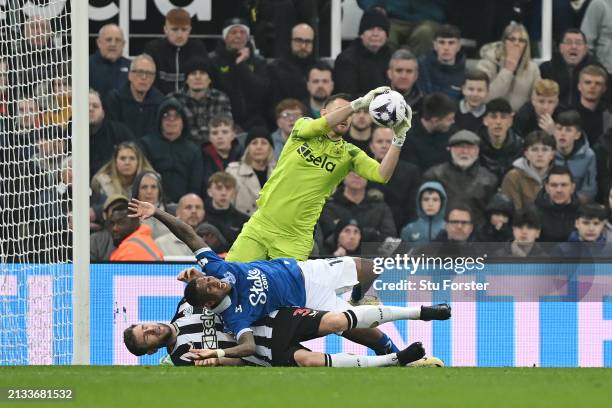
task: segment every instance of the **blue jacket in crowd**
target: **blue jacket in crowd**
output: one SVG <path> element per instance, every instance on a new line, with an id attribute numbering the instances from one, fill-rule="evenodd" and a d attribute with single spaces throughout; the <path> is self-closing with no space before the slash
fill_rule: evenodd
<path id="1" fill-rule="evenodd" d="M 402 230 L 400 235 L 402 240 L 408 242 L 431 242 L 445 226 L 445 222 L 444 217 L 446 212 L 447 196 L 443 186 L 438 182 L 434 181 L 430 181 L 422 184 L 418 191 L 416 198 L 416 204 L 418 219 L 415 221 L 406 225 Z M 433 190 L 439 193 L 442 201 L 440 210 L 435 216 L 427 216 L 424 212 L 421 206 L 421 195 L 426 190 Z"/>

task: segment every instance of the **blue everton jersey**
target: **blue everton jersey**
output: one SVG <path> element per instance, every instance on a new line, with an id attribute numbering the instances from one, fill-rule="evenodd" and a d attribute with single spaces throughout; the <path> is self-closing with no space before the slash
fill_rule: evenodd
<path id="1" fill-rule="evenodd" d="M 233 332 L 237 338 L 256 321 L 283 306 L 305 306 L 306 296 L 303 276 L 299 267 L 294 259 L 284 258 L 274 260 L 256 261 L 247 263 L 227 262 L 222 259 L 209 248 L 202 248 L 194 253 L 203 273 L 231 283 L 232 289 L 229 294 L 231 305 L 225 305 L 223 310 L 212 310 L 221 315 L 227 328 Z"/>

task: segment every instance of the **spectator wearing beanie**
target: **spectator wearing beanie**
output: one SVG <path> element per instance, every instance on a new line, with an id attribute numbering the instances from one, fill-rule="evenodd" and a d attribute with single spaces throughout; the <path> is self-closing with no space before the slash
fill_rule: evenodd
<path id="1" fill-rule="evenodd" d="M 349 256 L 359 254 L 361 250 L 362 232 L 359 223 L 356 219 L 352 218 L 350 219 L 342 219 L 337 222 L 333 235 L 333 239 L 329 248 L 330 249 L 329 253 L 334 256 Z"/>
<path id="2" fill-rule="evenodd" d="M 338 55 L 335 64 L 334 73 L 335 93 L 347 93 L 360 96 L 377 87 L 387 84 L 387 74 L 388 64 L 391 57 L 391 51 L 387 43 L 389 28 L 389 22 L 386 16 L 374 8 L 364 13 L 361 19 L 359 27 L 359 37 L 346 49 Z"/>
<path id="3" fill-rule="evenodd" d="M 167 13 L 164 28 L 165 37 L 163 38 L 154 40 L 146 44 L 144 52 L 153 58 L 157 67 L 157 73 L 155 85 L 164 95 L 173 92 L 178 92 L 183 86 L 186 79 L 185 66 L 186 62 L 190 59 L 197 56 L 207 58 L 207 51 L 203 42 L 198 39 L 190 38 L 191 28 L 192 30 L 191 17 L 187 11 L 181 8 L 174 8 Z"/>
<path id="4" fill-rule="evenodd" d="M 232 113 L 237 123 L 244 129 L 265 124 L 265 117 L 270 83 L 264 59 L 256 55 L 249 40 L 250 34 L 250 28 L 245 20 L 238 18 L 232 18 L 224 22 L 222 38 L 215 49 L 210 55 L 212 66 L 212 76 L 215 80 L 215 87 L 228 95 L 231 101 Z"/>
<path id="5" fill-rule="evenodd" d="M 211 87 L 212 83 L 210 64 L 207 59 L 200 57 L 191 58 L 186 64 L 184 70 L 186 79 L 184 88 L 179 91 L 171 95 L 183 105 L 188 126 L 190 130 L 189 140 L 200 146 L 209 141 L 209 133 L 208 124 L 211 118 L 218 114 L 223 114 L 231 117 L 231 106 L 229 98 L 225 93 Z"/>
<path id="6" fill-rule="evenodd" d="M 478 242 L 509 242 L 513 240 L 512 227 L 512 219 L 514 211 L 513 203 L 509 197 L 502 193 L 497 193 L 490 200 L 485 210 L 485 219 L 483 224 L 476 232 L 475 240 Z"/>
<path id="7" fill-rule="evenodd" d="M 236 193 L 233 203 L 236 209 L 250 216 L 256 211 L 256 201 L 259 195 L 261 189 L 271 174 L 275 164 L 274 159 L 274 144 L 268 128 L 256 127 L 250 130 L 245 142 L 245 152 L 240 161 L 230 163 L 225 171 L 236 179 Z"/>

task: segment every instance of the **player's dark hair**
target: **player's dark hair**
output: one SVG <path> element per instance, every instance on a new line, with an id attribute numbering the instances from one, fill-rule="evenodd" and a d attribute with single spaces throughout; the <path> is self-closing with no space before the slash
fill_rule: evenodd
<path id="1" fill-rule="evenodd" d="M 570 127 L 574 127 L 578 129 L 578 130 L 582 130 L 582 122 L 580 114 L 575 110 L 569 110 L 561 113 L 557 116 L 556 120 L 556 124 L 561 126 Z"/>
<path id="2" fill-rule="evenodd" d="M 545 179 L 545 183 L 548 184 L 549 181 L 551 176 L 556 175 L 567 175 L 570 179 L 571 182 L 574 183 L 574 178 L 571 172 L 568 167 L 560 165 L 554 165 L 550 170 L 548 174 Z"/>
<path id="3" fill-rule="evenodd" d="M 529 228 L 541 230 L 541 221 L 539 215 L 535 209 L 530 207 L 526 207 L 516 211 L 512 220 L 512 227 L 522 227 L 526 226 Z"/>
<path id="4" fill-rule="evenodd" d="M 597 203 L 591 203 L 585 204 L 580 206 L 577 213 L 577 218 L 592 219 L 606 220 L 608 215 L 606 208 L 602 205 Z"/>
<path id="5" fill-rule="evenodd" d="M 530 132 L 525 139 L 524 150 L 526 150 L 530 147 L 536 144 L 542 144 L 551 147 L 553 150 L 556 149 L 556 142 L 553 136 L 542 130 L 535 130 Z"/>
<path id="6" fill-rule="evenodd" d="M 426 120 L 429 120 L 433 118 L 442 118 L 456 111 L 456 104 L 450 97 L 443 93 L 436 92 L 426 96 L 423 99 L 422 117 Z"/>
<path id="7" fill-rule="evenodd" d="M 459 28 L 453 25 L 449 24 L 440 25 L 435 31 L 434 39 L 441 38 L 452 38 L 461 39 L 461 33 Z"/>
<path id="8" fill-rule="evenodd" d="M 187 302 L 194 307 L 204 307 L 204 303 L 205 301 L 201 293 L 197 283 L 197 279 L 192 279 L 185 288 L 184 292 L 184 296 Z"/>
<path id="9" fill-rule="evenodd" d="M 506 99 L 502 98 L 496 98 L 486 103 L 486 114 L 491 113 L 511 113 L 513 112 L 512 108 L 510 104 Z"/>
<path id="10" fill-rule="evenodd" d="M 330 104 L 336 100 L 340 99 L 345 100 L 350 102 L 352 99 L 351 95 L 347 93 L 338 93 L 330 96 L 325 100 L 323 104 L 323 108 L 325 108 Z"/>
<path id="11" fill-rule="evenodd" d="M 146 349 L 137 344 L 136 338 L 133 331 L 136 326 L 137 325 L 133 324 L 125 329 L 123 333 L 123 340 L 126 347 L 132 354 L 137 356 L 141 356 L 147 353 Z"/>

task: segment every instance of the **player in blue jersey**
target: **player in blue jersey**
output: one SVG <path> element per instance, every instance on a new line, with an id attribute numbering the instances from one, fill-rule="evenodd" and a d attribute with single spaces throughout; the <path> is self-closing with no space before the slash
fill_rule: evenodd
<path id="1" fill-rule="evenodd" d="M 232 357 L 240 357 L 253 354 L 255 344 L 250 327 L 255 321 L 284 306 L 306 307 L 314 310 L 343 311 L 352 308 L 348 303 L 335 295 L 351 290 L 356 284 L 360 284 L 365 292 L 377 276 L 373 271 L 371 260 L 346 257 L 339 258 L 299 261 L 288 258 L 246 263 L 226 262 L 214 253 L 189 225 L 148 203 L 132 199 L 129 205 L 132 217 L 149 218 L 153 216 L 164 224 L 195 253 L 204 274 L 192 268 L 185 271 L 181 279 L 189 282 L 185 290 L 185 299 L 195 307 L 205 306 L 221 316 L 229 330 L 236 335 L 239 344 L 231 349 Z M 381 355 L 385 345 L 379 344 L 380 339 L 387 338 L 379 329 L 364 328 L 349 331 L 342 334 L 349 339 L 369 347 Z M 411 312 L 405 319 L 424 320 L 444 320 L 450 318 L 450 308 L 447 304 L 407 308 Z"/>

